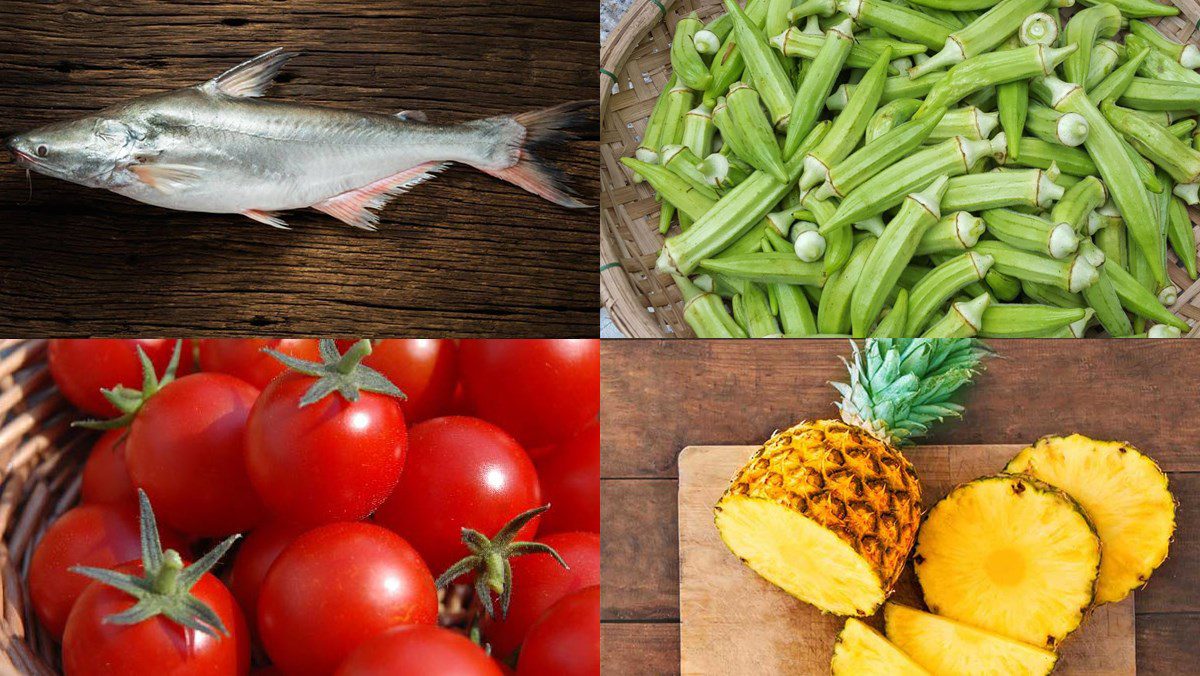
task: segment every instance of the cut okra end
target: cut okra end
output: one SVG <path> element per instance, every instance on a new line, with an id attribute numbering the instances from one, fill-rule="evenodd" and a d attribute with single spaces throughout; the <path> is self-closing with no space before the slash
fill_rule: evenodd
<path id="1" fill-rule="evenodd" d="M 1069 291 L 1072 293 L 1078 293 L 1095 284 L 1099 278 L 1099 270 L 1093 265 L 1083 256 L 1077 256 L 1070 262 L 1069 283 Z"/>
<path id="2" fill-rule="evenodd" d="M 1160 303 L 1168 307 L 1175 304 L 1178 299 L 1179 289 L 1171 283 L 1165 286 L 1158 292 L 1157 297 Z"/>
<path id="3" fill-rule="evenodd" d="M 710 31 L 701 29 L 693 37 L 693 42 L 696 50 L 699 54 L 706 55 L 710 55 L 714 54 L 719 50 L 721 42 L 717 35 Z"/>
<path id="4" fill-rule="evenodd" d="M 1056 259 L 1062 259 L 1074 253 L 1078 250 L 1080 239 L 1073 228 L 1068 223 L 1058 223 L 1051 231 L 1048 246 L 1048 250 L 1051 256 Z"/>
<path id="5" fill-rule="evenodd" d="M 1090 125 L 1083 116 L 1073 112 L 1068 112 L 1059 117 L 1055 129 L 1057 138 L 1061 144 L 1070 147 L 1075 147 L 1083 144 L 1088 138 L 1090 131 Z"/>
<path id="6" fill-rule="evenodd" d="M 826 239 L 820 234 L 814 230 L 810 230 L 801 233 L 795 240 L 794 245 L 794 249 L 797 256 L 801 261 L 810 263 L 819 260 L 824 256 L 827 246 Z"/>
<path id="7" fill-rule="evenodd" d="M 1159 324 L 1155 324 L 1148 329 L 1147 333 L 1147 337 L 1156 339 L 1163 338 L 1178 338 L 1182 337 L 1182 331 L 1177 327 Z"/>

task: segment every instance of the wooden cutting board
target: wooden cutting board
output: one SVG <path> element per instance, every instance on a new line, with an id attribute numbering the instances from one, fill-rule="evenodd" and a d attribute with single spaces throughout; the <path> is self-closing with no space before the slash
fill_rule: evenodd
<path id="1" fill-rule="evenodd" d="M 834 641 L 845 619 L 822 613 L 771 585 L 737 560 L 722 543 L 714 526 L 712 508 L 739 467 L 758 449 L 753 446 L 692 446 L 679 454 L 679 492 L 681 675 L 773 675 L 828 674 Z M 1132 595 L 1120 603 L 1098 607 L 1063 646 L 1055 674 L 1082 675 L 1135 675 L 1134 603 Z M 973 446 L 923 446 L 904 450 L 922 481 L 924 506 L 926 510 L 958 483 L 999 471 L 1023 446 L 1013 445 L 981 445 Z M 900 580 L 893 600 L 923 608 L 910 565 Z M 881 612 L 868 622 L 882 631 Z"/>

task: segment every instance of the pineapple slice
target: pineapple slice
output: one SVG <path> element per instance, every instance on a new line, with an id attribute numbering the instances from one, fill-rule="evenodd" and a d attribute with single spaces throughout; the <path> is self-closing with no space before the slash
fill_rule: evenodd
<path id="1" fill-rule="evenodd" d="M 884 609 L 886 635 L 892 642 L 935 676 L 991 676 L 997 674 L 1012 676 L 1044 676 L 1053 670 L 1057 656 L 1052 652 L 960 623 L 950 619 L 889 602 Z"/>
<path id="2" fill-rule="evenodd" d="M 1028 476 L 1003 474 L 974 480 L 959 486 L 931 509 L 918 535 L 914 566 L 927 605 L 932 612 L 1036 646 L 1052 649 L 1079 625 L 1093 601 L 1101 556 L 1100 540 L 1082 508 L 1063 491 Z"/>
<path id="3" fill-rule="evenodd" d="M 1094 440 L 1077 434 L 1066 437 L 1046 437 L 1020 452 L 1006 467 L 1007 472 L 1029 474 L 1065 491 L 1078 501 L 1094 524 L 1102 542 L 1103 550 L 1096 596 L 1096 604 L 1120 601 L 1132 590 L 1143 585 L 1166 557 L 1175 525 L 1175 502 L 1168 488 L 1167 478 L 1154 461 L 1126 443 Z"/>
<path id="4" fill-rule="evenodd" d="M 928 672 L 875 630 L 857 619 L 848 618 L 835 644 L 831 665 L 832 676 L 930 676 Z"/>

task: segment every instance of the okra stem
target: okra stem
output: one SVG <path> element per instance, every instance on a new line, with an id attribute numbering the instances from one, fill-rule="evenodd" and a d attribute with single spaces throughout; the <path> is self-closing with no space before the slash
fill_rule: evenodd
<path id="1" fill-rule="evenodd" d="M 1197 250 L 1194 229 L 1183 201 L 1177 198 L 1172 198 L 1169 207 L 1167 229 L 1168 241 L 1191 279 L 1197 279 Z"/>
<path id="2" fill-rule="evenodd" d="M 685 277 L 680 275 L 673 275 L 674 282 L 684 296 L 684 320 L 699 338 L 747 338 L 746 334 L 727 311 L 720 297 L 712 293 L 704 291 Z"/>
<path id="3" fill-rule="evenodd" d="M 982 318 L 991 301 L 990 295 L 984 293 L 967 302 L 957 302 L 952 304 L 948 312 L 938 321 L 931 326 L 922 334 L 922 338 L 964 338 L 976 336 L 982 324 Z"/>
<path id="4" fill-rule="evenodd" d="M 1063 195 L 1053 208 L 1050 215 L 1050 221 L 1057 223 L 1064 223 L 1071 227 L 1075 232 L 1082 232 L 1088 220 L 1088 215 L 1094 210 L 1104 204 L 1108 197 L 1107 190 L 1102 182 L 1096 176 L 1087 176 L 1065 191 Z"/>
<path id="5" fill-rule="evenodd" d="M 985 231 L 984 220 L 965 211 L 959 211 L 945 215 L 935 224 L 926 229 L 922 235 L 915 252 L 917 256 L 966 250 L 974 246 Z"/>

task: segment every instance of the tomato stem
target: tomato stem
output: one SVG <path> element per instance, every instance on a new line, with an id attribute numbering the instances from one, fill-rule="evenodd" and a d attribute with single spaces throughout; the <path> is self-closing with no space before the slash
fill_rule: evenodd
<path id="1" fill-rule="evenodd" d="M 370 355 L 372 351 L 372 347 L 370 341 L 366 339 L 361 339 L 353 345 L 343 354 L 335 367 L 338 373 L 348 375 L 354 371 L 366 356 Z"/>
<path id="2" fill-rule="evenodd" d="M 142 407 L 153 395 L 175 379 L 180 359 L 183 341 L 177 339 L 171 359 L 161 377 L 157 376 L 153 364 L 140 345 L 136 349 L 141 366 L 143 379 L 141 391 L 118 384 L 111 389 L 101 389 L 102 396 L 121 413 L 118 417 L 107 420 L 87 419 L 73 422 L 71 426 L 97 430 L 107 430 L 128 427 Z"/>
<path id="3" fill-rule="evenodd" d="M 290 356 L 269 348 L 262 349 L 293 371 L 315 378 L 315 381 L 300 399 L 299 404 L 301 408 L 317 402 L 337 391 L 348 403 L 357 401 L 362 391 L 383 394 L 405 400 L 407 396 L 382 374 L 362 363 L 363 359 L 372 353 L 371 341 L 365 339 L 359 340 L 348 349 L 345 354 L 340 353 L 334 340 L 322 338 L 319 343 L 321 361 L 309 361 Z"/>

